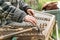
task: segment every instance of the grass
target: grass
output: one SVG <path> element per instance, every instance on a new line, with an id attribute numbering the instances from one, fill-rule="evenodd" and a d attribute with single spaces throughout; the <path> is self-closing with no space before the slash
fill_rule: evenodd
<path id="1" fill-rule="evenodd" d="M 33 4 L 29 5 L 34 9 L 38 10 L 42 10 L 42 7 L 46 2 L 57 1 L 59 0 L 33 0 L 36 1 L 38 5 L 35 6 L 37 6 L 36 8 Z M 26 0 L 24 1 L 28 3 L 29 1 L 30 0 Z"/>
<path id="2" fill-rule="evenodd" d="M 53 32 L 53 37 L 56 38 L 56 31 Z M 58 30 L 59 32 L 59 38 L 60 36 L 60 30 Z"/>
<path id="3" fill-rule="evenodd" d="M 59 31 L 59 38 L 60 36 L 60 29 Z"/>

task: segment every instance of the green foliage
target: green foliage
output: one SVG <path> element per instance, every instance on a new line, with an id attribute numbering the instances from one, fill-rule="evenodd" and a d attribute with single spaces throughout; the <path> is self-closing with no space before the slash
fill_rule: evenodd
<path id="1" fill-rule="evenodd" d="M 53 1 L 59 1 L 57 0 L 33 0 L 36 1 L 37 3 L 36 7 L 37 6 L 36 8 L 34 5 L 34 4 L 29 5 L 34 9 L 38 10 L 42 10 L 42 7 L 45 3 Z M 29 1 L 30 0 L 26 0 L 24 1 L 28 3 Z M 31 1 L 32 1 L 32 0 L 31 0 Z"/>

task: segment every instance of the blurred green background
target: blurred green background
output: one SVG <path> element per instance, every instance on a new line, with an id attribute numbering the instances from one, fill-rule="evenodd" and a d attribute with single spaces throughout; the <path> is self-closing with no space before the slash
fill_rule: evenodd
<path id="1" fill-rule="evenodd" d="M 55 1 L 55 2 L 59 0 L 23 0 L 26 2 L 34 9 L 38 10 L 42 10 L 42 6 L 47 2 Z"/>

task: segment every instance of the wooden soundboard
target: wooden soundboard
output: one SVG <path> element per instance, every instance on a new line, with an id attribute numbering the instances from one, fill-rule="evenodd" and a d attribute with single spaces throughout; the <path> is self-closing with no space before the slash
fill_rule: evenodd
<path id="1" fill-rule="evenodd" d="M 40 31 L 39 32 L 35 30 L 30 31 L 22 33 L 23 34 L 16 35 L 21 38 L 18 39 L 22 40 L 26 39 L 27 40 L 29 39 L 30 40 L 50 40 L 51 36 L 52 36 L 53 30 L 55 23 L 55 16 L 47 13 L 43 13 L 39 14 L 37 13 L 39 12 L 36 12 L 37 14 L 35 14 L 35 16 L 38 20 L 37 24 L 39 25 Z M 23 39 L 23 37 L 24 37 L 24 38 Z M 30 39 L 29 38 L 30 36 Z"/>
<path id="2" fill-rule="evenodd" d="M 19 37 L 28 37 L 28 36 L 33 38 L 34 37 L 38 37 L 35 39 L 45 40 L 49 40 L 49 38 L 53 29 L 55 22 L 55 16 L 47 13 L 40 13 L 36 11 L 35 14 L 35 18 L 37 18 L 37 25 L 39 26 L 34 26 L 30 23 L 28 22 L 24 22 L 16 24 L 16 22 L 14 22 L 10 24 L 8 25 L 10 26 L 1 27 L 0 30 L 0 39 L 4 39 L 5 38 L 6 39 L 7 38 L 15 35 Z M 25 38 L 20 38 L 23 39 Z M 38 30 L 39 28 L 39 32 Z M 26 34 L 27 34 L 27 35 L 26 36 Z M 32 38 L 32 40 L 33 40 L 33 39 Z"/>

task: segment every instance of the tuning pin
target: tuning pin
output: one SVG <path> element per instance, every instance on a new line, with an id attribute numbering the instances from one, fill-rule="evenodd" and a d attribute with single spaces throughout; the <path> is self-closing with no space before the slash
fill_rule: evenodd
<path id="1" fill-rule="evenodd" d="M 44 23 L 44 26 L 47 26 L 47 23 Z"/>
<path id="2" fill-rule="evenodd" d="M 44 29 L 44 24 L 42 24 L 44 23 L 40 24 L 40 32 L 42 35 L 42 33 Z"/>
<path id="3" fill-rule="evenodd" d="M 50 21 L 50 18 L 46 19 L 49 21 Z"/>

